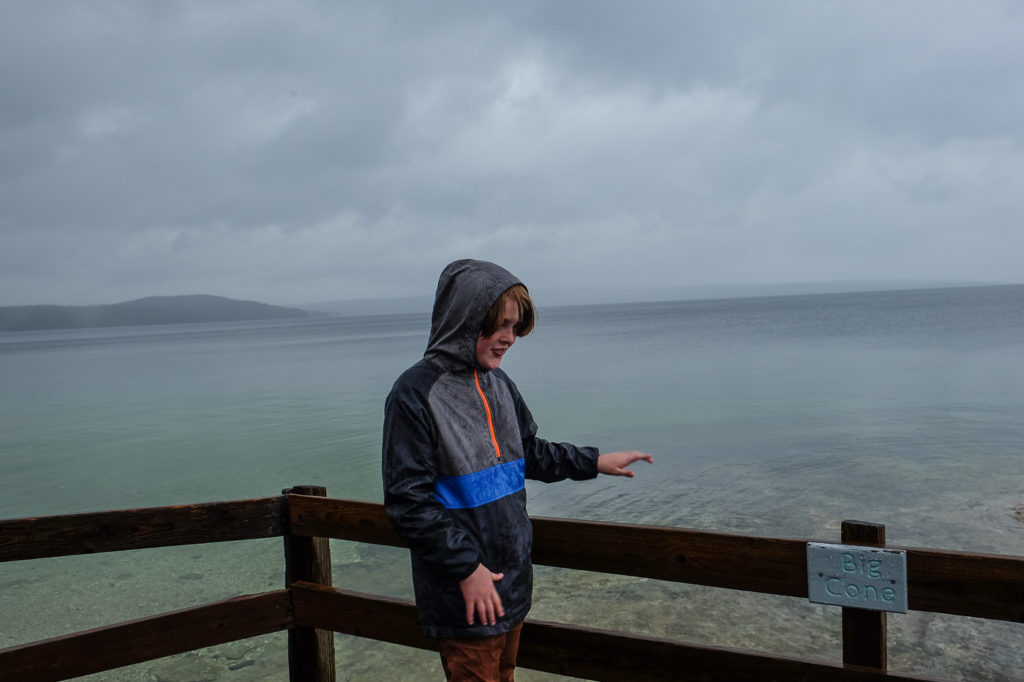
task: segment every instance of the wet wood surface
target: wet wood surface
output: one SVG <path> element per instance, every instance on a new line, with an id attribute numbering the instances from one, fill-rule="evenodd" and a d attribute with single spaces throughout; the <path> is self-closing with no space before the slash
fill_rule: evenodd
<path id="1" fill-rule="evenodd" d="M 292 534 L 324 537 L 390 546 L 407 547 L 407 543 L 395 531 L 381 504 L 340 499 L 293 495 L 289 502 L 289 527 Z"/>
<path id="2" fill-rule="evenodd" d="M 173 612 L 0 650 L 0 680 L 7 682 L 42 682 L 65 679 L 99 672 L 201 648 L 284 630 L 292 624 L 290 595 L 286 589 L 257 595 L 244 596 L 198 607 Z"/>
<path id="3" fill-rule="evenodd" d="M 282 497 L 136 509 L 0 521 L 0 562 L 179 545 L 274 537 L 282 534 Z"/>
<path id="4" fill-rule="evenodd" d="M 539 564 L 807 598 L 806 539 L 767 538 L 684 529 L 534 517 L 533 560 Z M 1024 557 L 888 546 L 892 549 L 906 549 L 910 609 L 1020 622 L 1024 622 Z M 311 497 L 291 500 L 292 532 L 394 546 L 407 546 L 391 526 L 381 504 Z M 831 542 L 840 539 L 818 538 L 814 542 Z"/>
<path id="5" fill-rule="evenodd" d="M 0 521 L 0 561 L 279 536 L 284 537 L 289 589 L 227 601 L 0 650 L 0 680 L 63 679 L 288 628 L 330 630 L 423 648 L 433 648 L 433 642 L 420 635 L 413 606 L 406 602 L 331 589 L 328 538 L 405 547 L 379 504 L 333 499 L 298 492 L 318 493 L 323 489 L 297 488 L 284 496 L 251 500 Z M 807 598 L 806 540 L 756 537 L 673 528 L 534 518 L 534 561 L 540 564 Z M 881 671 L 854 664 L 841 668 L 821 663 L 540 622 L 529 621 L 524 629 L 521 662 L 535 669 L 598 680 L 695 679 L 880 679 Z M 1024 557 L 1019 557 L 888 546 L 906 550 L 910 609 L 1024 622 Z M 327 649 L 319 634 L 295 650 L 306 670 L 326 670 Z M 300 679 L 331 679 L 328 674 L 299 672 Z M 871 641 L 884 641 L 884 631 L 871 635 Z M 926 679 L 891 675 L 884 679 Z"/>
<path id="6" fill-rule="evenodd" d="M 312 682 L 333 682 L 336 678 L 333 634 L 329 631 L 310 626 L 300 625 L 289 630 L 289 665 L 290 679 Z M 284 540 L 286 585 L 290 586 L 298 580 L 328 586 L 332 585 L 332 568 L 329 538 L 302 536 L 286 532 Z M 317 486 L 299 486 L 282 491 L 288 496 L 285 503 L 287 509 L 290 505 L 291 495 L 300 495 L 323 497 L 327 494 L 326 488 Z M 290 522 L 286 522 L 286 531 L 289 531 Z"/>
<path id="7" fill-rule="evenodd" d="M 796 658 L 787 658 L 731 649 L 689 644 L 668 640 L 527 619 L 522 632 L 518 662 L 521 667 L 586 679 L 613 682 L 637 682 L 674 680 L 704 682 L 787 680 L 826 681 L 924 680 L 930 678 L 890 675 L 864 668 L 846 667 Z M 297 583 L 292 586 L 296 623 L 328 627 L 337 632 L 435 651 L 435 641 L 420 635 L 414 605 L 410 602 L 310 584 Z"/>

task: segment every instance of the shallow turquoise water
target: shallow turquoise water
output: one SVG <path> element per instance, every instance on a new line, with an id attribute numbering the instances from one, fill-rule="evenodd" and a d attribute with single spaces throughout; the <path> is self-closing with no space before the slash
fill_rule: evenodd
<path id="1" fill-rule="evenodd" d="M 503 364 L 521 388 L 546 437 L 613 449 L 638 448 L 655 454 L 655 466 L 639 466 L 637 479 L 530 485 L 531 513 L 833 541 L 846 517 L 886 523 L 890 543 L 1024 555 L 1024 527 L 1012 513 L 1024 499 L 1024 286 L 559 308 L 541 309 L 538 331 L 518 342 Z M 383 400 L 394 378 L 421 354 L 427 331 L 426 314 L 11 334 L 0 335 L 0 518 L 269 496 L 298 483 L 326 484 L 331 496 L 380 501 L 379 443 Z M 0 646 L 283 585 L 280 543 L 259 541 L 0 565 L 0 609 L 6 615 Z M 617 627 L 730 645 L 836 657 L 836 628 L 829 612 L 803 604 L 769 632 L 753 632 L 740 621 L 769 609 L 763 597 L 539 568 L 535 617 Z M 891 617 L 892 651 L 905 668 L 923 672 L 965 669 L 964 679 L 1011 679 L 1024 667 L 1022 627 L 916 615 Z M 123 679 L 188 679 L 190 665 L 209 679 L 282 679 L 280 642 L 272 639 L 133 668 Z M 335 543 L 335 584 L 411 597 L 404 552 Z M 366 679 L 390 679 L 406 665 L 434 665 L 416 653 L 342 639 L 338 655 Z M 994 639 L 975 662 L 964 630 Z M 793 627 L 812 615 L 826 625 Z"/>

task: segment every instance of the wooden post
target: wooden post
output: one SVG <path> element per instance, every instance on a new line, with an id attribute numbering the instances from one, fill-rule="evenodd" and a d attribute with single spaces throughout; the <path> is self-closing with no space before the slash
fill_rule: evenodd
<path id="1" fill-rule="evenodd" d="M 334 654 L 334 639 L 332 631 L 301 627 L 289 629 L 289 673 L 291 682 L 335 682 L 336 678 Z M 286 569 L 286 587 L 297 581 L 305 581 L 330 586 L 332 582 L 329 538 L 317 537 L 293 536 L 290 531 L 289 514 L 290 504 L 286 501 L 283 508 L 284 517 L 283 521 Z M 298 486 L 281 491 L 286 495 L 295 494 L 326 497 L 326 488 L 319 486 Z"/>
<path id="2" fill-rule="evenodd" d="M 842 612 L 843 650 L 843 663 L 879 669 L 883 671 L 887 671 L 887 614 L 883 611 L 874 611 L 848 607 L 843 607 Z M 885 547 L 885 525 L 854 521 L 843 521 L 841 528 L 841 540 L 843 544 Z"/>

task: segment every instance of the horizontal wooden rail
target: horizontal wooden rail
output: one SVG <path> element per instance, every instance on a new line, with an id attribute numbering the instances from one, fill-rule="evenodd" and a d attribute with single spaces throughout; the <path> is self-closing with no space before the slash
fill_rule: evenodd
<path id="1" fill-rule="evenodd" d="M 538 518 L 534 518 L 534 563 L 574 569 L 626 574 L 688 583 L 807 598 L 806 540 L 776 539 L 669 528 Z M 910 609 L 1018 622 L 1024 622 L 1024 557 L 964 553 L 887 545 L 888 549 L 907 551 L 908 592 Z"/>
<path id="2" fill-rule="evenodd" d="M 262 594 L 239 597 L 214 603 L 0 650 L 0 680 L 7 682 L 41 682 L 66 679 L 99 672 L 179 653 L 287 629 L 293 625 L 290 596 L 287 589 Z"/>
<path id="3" fill-rule="evenodd" d="M 806 540 L 769 538 L 660 527 L 555 519 L 534 517 L 533 559 L 536 564 L 633 576 L 807 598 Z M 910 609 L 1019 622 L 1024 622 L 1024 558 L 887 546 L 891 549 L 906 549 Z M 395 546 L 407 545 L 393 530 L 381 504 L 294 495 L 290 499 L 291 533 Z"/>
<path id="4" fill-rule="evenodd" d="M 534 536 L 533 558 L 535 563 L 560 567 L 636 576 L 679 582 L 807 598 L 806 541 L 755 537 L 673 528 L 539 518 L 533 518 Z"/>
<path id="5" fill-rule="evenodd" d="M 434 648 L 434 642 L 421 635 L 411 603 L 341 591 L 297 576 L 291 571 L 287 590 L 245 597 L 0 650 L 0 680 L 64 679 L 288 628 L 325 629 L 422 648 Z M 400 547 L 407 545 L 392 528 L 382 505 L 298 494 L 270 498 L 0 521 L 0 561 L 280 536 L 339 539 Z M 806 540 L 769 538 L 648 526 L 534 518 L 534 562 L 539 564 L 806 598 Z M 883 674 L 874 670 L 628 635 L 567 625 L 528 621 L 519 658 L 524 667 L 597 680 L 722 679 L 924 679 Z M 1024 622 L 1024 558 L 888 546 L 906 550 L 910 609 L 1019 622 Z"/>
<path id="6" fill-rule="evenodd" d="M 539 621 L 527 620 L 523 629 L 518 660 L 521 667 L 598 681 L 633 682 L 672 680 L 711 682 L 749 682 L 777 679 L 836 681 L 925 680 L 930 678 L 898 675 L 795 658 L 786 658 L 731 649 L 689 644 L 668 640 Z M 292 585 L 295 619 L 298 626 L 328 629 L 341 633 L 436 651 L 436 642 L 421 635 L 413 603 L 401 600 L 379 597 L 297 581 Z"/>
<path id="7" fill-rule="evenodd" d="M 419 626 L 414 603 L 406 600 L 367 594 L 300 581 L 292 584 L 293 612 L 296 626 L 331 630 L 340 633 L 428 650 L 437 650 L 437 641 L 423 634 Z"/>
<path id="8" fill-rule="evenodd" d="M 115 551 L 274 537 L 282 534 L 282 496 L 249 500 L 137 509 L 0 521 L 0 562 Z"/>
<path id="9" fill-rule="evenodd" d="M 407 543 L 395 531 L 385 512 L 382 504 L 303 495 L 289 495 L 289 529 L 292 534 L 314 537 L 322 537 L 399 547 L 408 547 Z"/>
<path id="10" fill-rule="evenodd" d="M 1024 623 L 1024 557 L 964 553 L 937 550 L 907 548 L 908 605 L 910 609 L 1017 622 Z M 888 544 L 888 549 L 902 549 Z"/>

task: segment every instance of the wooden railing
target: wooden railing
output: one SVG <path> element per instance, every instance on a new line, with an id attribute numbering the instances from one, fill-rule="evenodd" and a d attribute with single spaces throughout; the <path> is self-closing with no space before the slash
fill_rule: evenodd
<path id="1" fill-rule="evenodd" d="M 283 589 L 235 598 L 0 650 L 0 678 L 5 682 L 61 680 L 268 633 L 288 630 L 291 680 L 334 680 L 333 632 L 433 650 L 436 643 L 420 634 L 412 602 L 332 588 L 328 538 L 403 547 L 379 504 L 325 498 L 325 489 L 307 486 L 284 491 L 283 496 L 253 500 L 0 521 L 0 562 L 156 547 L 283 536 L 287 572 Z M 592 680 L 893 680 L 928 679 L 886 672 L 885 614 L 844 608 L 844 665 L 546 622 L 527 620 L 521 638 L 519 666 Z M 807 598 L 806 541 L 630 525 L 534 518 L 534 561 L 538 564 Z M 910 609 L 1024 623 L 1024 558 L 909 548 L 905 549 Z M 842 540 L 850 544 L 885 544 L 880 526 L 847 522 Z"/>

